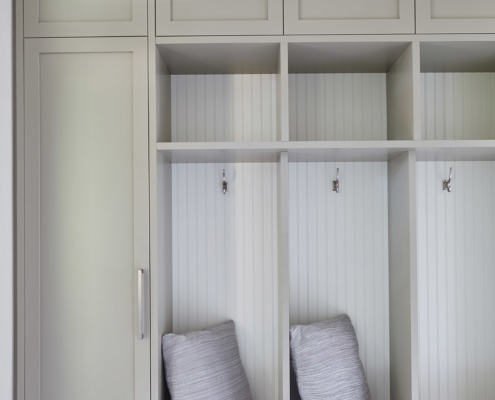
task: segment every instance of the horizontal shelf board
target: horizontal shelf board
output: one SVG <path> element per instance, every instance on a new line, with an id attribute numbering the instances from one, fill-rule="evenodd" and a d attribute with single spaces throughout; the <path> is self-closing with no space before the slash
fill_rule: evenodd
<path id="1" fill-rule="evenodd" d="M 248 162 L 277 162 L 281 152 L 288 152 L 290 162 L 355 161 L 388 161 L 407 151 L 416 151 L 418 161 L 495 161 L 495 140 L 481 140 L 447 141 L 434 140 L 426 141 L 414 141 L 317 141 L 255 142 L 192 142 L 157 143 L 156 149 L 170 162 L 175 163 Z"/>
<path id="2" fill-rule="evenodd" d="M 465 42 L 495 42 L 495 34 L 468 34 L 400 34 L 396 35 L 380 34 L 376 35 L 356 34 L 332 35 L 294 35 L 288 34 L 284 35 L 232 36 L 178 36 L 156 37 L 156 44 L 159 45 L 207 44 L 256 44 L 271 43 L 306 44 L 311 43 L 316 44 L 343 43 L 360 43 L 364 44 L 385 43 L 389 44 L 403 42 L 435 43 L 444 42 L 457 43 L 461 44 Z"/>
<path id="3" fill-rule="evenodd" d="M 466 140 L 454 141 L 450 140 L 444 141 L 437 140 L 433 141 L 416 141 L 416 153 L 418 161 L 495 161 L 495 140 Z"/>
<path id="4" fill-rule="evenodd" d="M 199 142 L 195 143 L 187 142 L 177 142 L 175 143 L 157 143 L 157 150 L 169 161 L 173 163 L 196 163 L 200 162 L 204 163 L 221 162 L 276 162 L 279 158 L 280 152 L 285 150 L 285 142 Z"/>
<path id="5" fill-rule="evenodd" d="M 346 161 L 374 161 L 378 162 L 391 160 L 405 151 L 414 150 L 414 141 L 377 141 L 336 141 L 330 142 L 326 141 L 300 142 L 290 142 L 289 157 L 289 162 L 310 162 L 337 161 L 341 162 Z"/>
<path id="6" fill-rule="evenodd" d="M 349 148 L 329 148 L 325 149 L 307 149 L 289 150 L 289 162 L 329 162 L 333 161 L 338 162 L 350 162 L 354 161 L 365 162 L 381 162 L 390 160 L 401 154 L 403 152 L 409 150 L 405 148 L 391 149 Z"/>
<path id="7" fill-rule="evenodd" d="M 169 70 L 170 74 L 243 74 L 276 73 L 278 68 L 280 43 L 217 43 L 203 44 L 193 43 L 177 44 L 173 43 L 171 44 L 158 44 L 157 48 Z"/>
<path id="8" fill-rule="evenodd" d="M 262 43 L 317 43 L 344 42 L 348 43 L 365 42 L 385 42 L 389 43 L 398 42 L 406 42 L 417 41 L 417 37 L 438 41 L 439 35 L 410 35 L 406 34 L 396 35 L 389 35 L 385 34 L 379 35 L 368 35 L 364 34 L 356 35 L 350 35 L 284 35 L 232 36 L 185 36 L 179 37 L 175 36 L 161 37 L 156 37 L 156 45 L 183 44 L 238 44 L 251 43 L 255 44 Z M 484 34 L 474 35 L 472 41 L 485 40 L 490 40 L 490 37 L 495 37 L 495 35 Z M 463 35 L 443 35 L 440 40 L 448 40 L 453 36 L 457 37 L 459 41 L 462 41 Z"/>

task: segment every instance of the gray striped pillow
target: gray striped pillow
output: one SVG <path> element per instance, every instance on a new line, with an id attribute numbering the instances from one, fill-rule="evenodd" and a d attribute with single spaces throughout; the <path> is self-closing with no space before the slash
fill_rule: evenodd
<path id="1" fill-rule="evenodd" d="M 290 326 L 290 338 L 291 358 L 300 395 L 303 400 L 331 399 L 336 400 L 370 400 L 371 398 L 363 366 L 359 356 L 357 339 L 350 318 L 344 314 L 334 319 L 307 325 Z"/>
<path id="2" fill-rule="evenodd" d="M 165 334 L 162 339 L 162 346 L 167 384 L 173 400 L 213 399 L 218 400 L 252 400 L 245 372 L 240 359 L 235 330 L 235 325 L 233 321 L 228 321 L 199 331 L 182 334 Z"/>

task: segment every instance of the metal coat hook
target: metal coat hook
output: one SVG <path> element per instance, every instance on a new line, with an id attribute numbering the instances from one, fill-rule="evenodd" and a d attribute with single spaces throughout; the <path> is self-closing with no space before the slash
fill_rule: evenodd
<path id="1" fill-rule="evenodd" d="M 453 168 L 451 167 L 450 169 L 449 176 L 448 180 L 444 180 L 443 183 L 443 190 L 447 190 L 449 192 L 453 191 L 452 190 L 452 188 L 450 184 L 451 183 L 452 175 Z"/>
<path id="2" fill-rule="evenodd" d="M 336 191 L 334 192 L 339 193 L 339 168 L 337 168 L 336 178 L 337 179 L 333 181 L 333 191 Z"/>
<path id="3" fill-rule="evenodd" d="M 223 171 L 223 175 L 222 190 L 223 194 L 227 194 L 226 193 L 228 190 L 228 182 L 226 181 L 225 170 L 224 168 Z"/>

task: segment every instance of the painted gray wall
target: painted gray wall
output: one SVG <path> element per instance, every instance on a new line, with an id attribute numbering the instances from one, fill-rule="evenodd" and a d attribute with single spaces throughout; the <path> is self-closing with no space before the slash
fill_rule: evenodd
<path id="1" fill-rule="evenodd" d="M 13 99 L 12 95 L 13 79 L 13 63 L 12 48 L 13 42 L 12 1 L 0 1 L 0 54 L 3 54 L 0 58 L 0 271 L 1 275 L 0 284 L 0 319 L 2 327 L 0 331 L 0 376 L 0 399 L 13 399 Z"/>

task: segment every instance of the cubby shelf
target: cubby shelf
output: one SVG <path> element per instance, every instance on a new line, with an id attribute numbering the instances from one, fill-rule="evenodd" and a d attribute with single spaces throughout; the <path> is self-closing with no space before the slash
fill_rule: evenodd
<path id="1" fill-rule="evenodd" d="M 405 152 L 415 151 L 419 161 L 445 161 L 449 160 L 458 161 L 495 161 L 495 140 L 471 140 L 465 141 L 443 140 L 398 141 L 330 141 L 244 142 L 198 142 L 176 143 L 161 142 L 156 145 L 156 150 L 172 163 L 257 162 L 276 162 L 279 158 L 281 152 L 287 152 L 290 162 L 302 161 L 307 162 L 340 161 L 388 161 Z"/>
<path id="2" fill-rule="evenodd" d="M 437 140 L 429 140 L 425 141 L 418 141 L 414 143 L 418 161 L 447 161 L 451 160 L 456 161 L 495 161 L 495 140 L 471 140 L 461 141 L 447 140 L 443 141 Z"/>
<path id="3" fill-rule="evenodd" d="M 206 163 L 209 162 L 276 162 L 281 151 L 286 151 L 286 145 L 282 142 L 213 142 L 193 143 L 189 142 L 185 143 L 166 143 L 162 142 L 157 144 L 157 150 L 169 161 L 173 163 L 196 162 Z"/>

